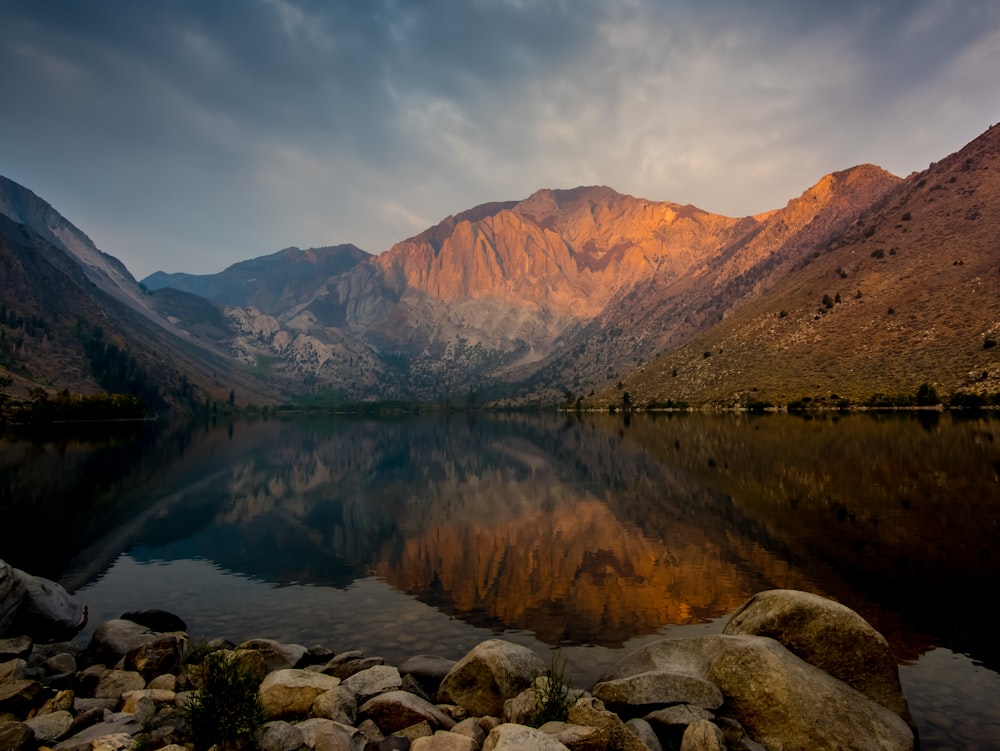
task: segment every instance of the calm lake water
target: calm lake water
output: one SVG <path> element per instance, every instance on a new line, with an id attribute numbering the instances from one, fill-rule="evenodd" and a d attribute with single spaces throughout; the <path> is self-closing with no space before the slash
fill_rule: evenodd
<path id="1" fill-rule="evenodd" d="M 381 655 L 394 664 L 420 652 L 457 658 L 479 641 L 500 634 L 543 655 L 560 645 L 574 685 L 587 686 L 628 652 L 662 637 L 721 632 L 726 616 L 758 590 L 795 587 L 831 597 L 858 611 L 889 639 L 925 749 L 1000 748 L 1000 644 L 991 606 L 1000 590 L 1000 419 L 924 413 L 754 417 L 743 415 L 595 416 L 461 415 L 391 419 L 276 419 L 211 426 L 133 426 L 113 435 L 80 435 L 56 441 L 7 437 L 0 442 L 0 559 L 61 582 L 89 605 L 92 625 L 131 609 L 161 607 L 183 616 L 193 637 L 266 637 Z"/>

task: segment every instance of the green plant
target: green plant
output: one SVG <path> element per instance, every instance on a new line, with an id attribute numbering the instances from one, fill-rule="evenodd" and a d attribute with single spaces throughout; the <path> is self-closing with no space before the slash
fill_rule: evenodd
<path id="1" fill-rule="evenodd" d="M 565 677 L 565 670 L 568 662 L 557 649 L 551 656 L 550 663 L 545 672 L 538 675 L 533 682 L 532 689 L 535 693 L 538 710 L 534 718 L 533 727 L 540 727 L 550 721 L 567 722 L 568 713 L 573 703 L 570 684 Z"/>
<path id="2" fill-rule="evenodd" d="M 191 738 L 196 749 L 207 749 L 216 745 L 223 751 L 234 751 L 249 745 L 266 718 L 258 688 L 264 676 L 260 669 L 252 668 L 233 654 L 223 651 L 207 654 L 202 665 L 204 682 L 202 689 L 192 695 L 185 707 L 185 713 L 189 726 Z"/>

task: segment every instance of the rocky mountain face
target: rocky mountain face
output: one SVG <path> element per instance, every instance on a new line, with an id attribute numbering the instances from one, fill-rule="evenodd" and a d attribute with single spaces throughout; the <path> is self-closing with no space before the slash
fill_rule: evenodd
<path id="1" fill-rule="evenodd" d="M 208 398 L 224 399 L 231 389 L 238 389 L 243 399 L 263 399 L 266 390 L 272 399 L 278 383 L 264 384 L 234 369 L 228 347 L 232 337 L 231 325 L 216 307 L 201 298 L 181 299 L 182 293 L 172 291 L 161 296 L 146 294 L 120 261 L 97 250 L 91 241 L 32 191 L 0 177 L 0 342 L 0 374 L 12 381 L 6 392 L 17 399 L 28 399 L 39 387 L 44 392 L 67 390 L 86 394 L 102 391 L 136 394 L 154 411 L 174 407 L 187 408 Z M 188 331 L 176 314 L 186 305 L 185 316 L 195 328 Z"/>
<path id="2" fill-rule="evenodd" d="M 743 298 L 733 313 L 689 342 L 648 363 L 620 384 L 594 396 L 594 403 L 620 403 L 625 390 L 636 405 L 675 400 L 717 404 L 864 401 L 876 396 L 913 395 L 925 382 L 939 394 L 1000 392 L 1000 313 L 1000 127 L 995 126 L 960 151 L 907 178 L 863 212 L 843 230 L 807 246 L 767 295 Z"/>
<path id="3" fill-rule="evenodd" d="M 944 390 L 994 384 L 995 330 L 998 201 L 997 128 L 992 129 L 957 154 L 904 181 L 870 164 L 826 176 L 778 211 L 740 218 L 714 215 L 692 206 L 638 199 L 601 186 L 539 191 L 523 201 L 484 204 L 456 215 L 374 257 L 351 245 L 284 251 L 236 264 L 213 276 L 156 273 L 139 286 L 120 263 L 105 254 L 36 195 L 8 181 L 0 182 L 0 210 L 14 225 L 26 226 L 93 285 L 176 342 L 224 362 L 227 381 L 241 373 L 245 388 L 273 402 L 276 390 L 319 399 L 411 399 L 510 404 L 591 399 L 588 404 L 616 403 L 626 389 L 639 405 L 668 399 L 729 404 L 910 389 L 931 380 Z"/>

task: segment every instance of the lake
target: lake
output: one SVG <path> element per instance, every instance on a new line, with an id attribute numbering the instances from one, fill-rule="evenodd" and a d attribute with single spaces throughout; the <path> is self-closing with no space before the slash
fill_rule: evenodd
<path id="1" fill-rule="evenodd" d="M 495 416 L 481 413 L 373 419 L 351 418 L 265 419 L 214 425 L 125 425 L 111 435 L 95 428 L 57 440 L 7 435 L 0 443 L 0 559 L 60 582 L 90 606 L 91 627 L 130 609 L 160 607 L 183 616 L 193 637 L 263 637 L 380 655 L 392 664 L 422 652 L 458 658 L 479 641 L 498 635 L 528 646 L 544 657 L 558 645 L 574 685 L 587 686 L 625 654 L 658 638 L 720 632 L 727 616 L 755 592 L 772 588 L 798 588 L 836 599 L 857 611 L 886 636 L 894 650 L 924 749 L 1000 748 L 1000 650 L 990 604 L 1000 588 L 1000 420 L 991 416 L 924 412 L 761 416 L 734 414 Z"/>

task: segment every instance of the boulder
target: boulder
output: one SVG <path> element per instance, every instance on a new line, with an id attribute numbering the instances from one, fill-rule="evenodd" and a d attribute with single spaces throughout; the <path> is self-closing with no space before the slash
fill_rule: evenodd
<path id="1" fill-rule="evenodd" d="M 121 614 L 120 619 L 135 622 L 157 633 L 178 632 L 187 632 L 187 626 L 184 620 L 172 613 L 159 609 L 146 609 L 135 611 L 131 611 Z"/>
<path id="2" fill-rule="evenodd" d="M 9 683 L 26 679 L 27 674 L 27 664 L 24 659 L 16 658 L 0 663 L 0 684 Z"/>
<path id="3" fill-rule="evenodd" d="M 650 705 L 687 704 L 712 710 L 720 707 L 723 702 L 723 695 L 716 686 L 701 677 L 660 670 L 651 670 L 626 677 L 600 682 L 594 686 L 592 692 L 594 696 L 602 700 L 606 706 L 617 707 L 640 707 Z"/>
<path id="4" fill-rule="evenodd" d="M 97 741 L 104 738 L 120 736 L 130 737 L 138 733 L 142 730 L 140 723 L 131 715 L 123 715 L 110 721 L 93 724 L 59 743 L 53 747 L 53 751 L 94 751 L 98 746 Z"/>
<path id="5" fill-rule="evenodd" d="M 92 751 L 131 751 L 134 744 L 133 737 L 127 733 L 117 733 L 97 738 L 92 742 L 91 747 Z"/>
<path id="6" fill-rule="evenodd" d="M 68 731 L 73 723 L 73 716 L 69 711 L 61 710 L 44 714 L 25 720 L 25 724 L 33 730 L 36 741 L 45 744 L 49 744 L 56 741 Z"/>
<path id="7" fill-rule="evenodd" d="M 337 677 L 344 680 L 359 672 L 384 664 L 384 658 L 375 656 L 365 658 L 359 651 L 336 656 L 319 669 L 320 671 Z M 351 657 L 344 655 L 357 655 Z"/>
<path id="8" fill-rule="evenodd" d="M 264 724 L 258 745 L 261 751 L 296 751 L 306 746 L 301 732 L 296 726 L 283 721 L 272 721 Z"/>
<path id="9" fill-rule="evenodd" d="M 75 695 L 72 690 L 62 690 L 55 695 L 38 708 L 28 715 L 31 717 L 59 711 L 69 711 L 74 709 L 74 703 Z"/>
<path id="10" fill-rule="evenodd" d="M 20 579 L 24 589 L 24 594 L 16 613 L 15 624 L 22 631 L 42 640 L 58 640 L 70 638 L 81 630 L 87 623 L 87 608 L 79 600 L 68 593 L 62 586 L 50 580 L 34 576 L 18 569 L 13 569 L 14 575 Z"/>
<path id="11" fill-rule="evenodd" d="M 355 673 L 342 681 L 342 685 L 357 696 L 360 703 L 375 695 L 400 688 L 402 681 L 398 670 L 394 667 L 382 665 L 377 665 Z"/>
<path id="12" fill-rule="evenodd" d="M 402 676 L 412 675 L 422 688 L 431 695 L 435 695 L 438 691 L 442 681 L 447 674 L 455 665 L 456 661 L 433 655 L 419 655 L 406 659 L 399 667 L 399 671 Z"/>
<path id="13" fill-rule="evenodd" d="M 263 656 L 265 667 L 268 672 L 298 667 L 299 663 L 304 659 L 308 652 L 306 647 L 296 644 L 287 644 L 269 639 L 251 639 L 236 646 L 237 651 L 250 650 L 258 652 Z"/>
<path id="14" fill-rule="evenodd" d="M 127 654 L 153 638 L 156 634 L 144 626 L 128 620 L 114 619 L 100 624 L 94 631 L 88 648 L 95 661 L 103 663 L 110 666 L 115 664 Z"/>
<path id="15" fill-rule="evenodd" d="M 340 683 L 339 679 L 311 671 L 296 669 L 281 669 L 268 674 L 260 686 L 260 694 L 265 714 L 272 719 L 293 716 L 302 716 L 308 713 L 317 697 L 325 692 L 337 687 Z"/>
<path id="16" fill-rule="evenodd" d="M 502 640 L 492 639 L 480 643 L 453 666 L 441 683 L 438 698 L 443 701 L 458 704 L 476 716 L 501 715 L 505 701 L 516 696 L 530 686 L 535 676 L 544 672 L 546 667 L 542 660 L 528 648 Z"/>
<path id="17" fill-rule="evenodd" d="M 35 748 L 34 735 L 32 729 L 25 724 L 21 722 L 10 720 L 0 720 L 0 749 L 4 749 L 4 751 L 24 751 Z"/>
<path id="18" fill-rule="evenodd" d="M 738 720 L 753 739 L 769 748 L 796 749 L 878 749 L 882 751 L 913 751 L 914 734 L 900 716 L 814 666 L 798 658 L 773 639 L 753 636 L 722 636 L 703 638 L 714 641 L 720 649 L 711 664 L 709 677 L 722 691 L 725 697 L 727 714 Z"/>
<path id="19" fill-rule="evenodd" d="M 627 727 L 618 715 L 607 710 L 601 701 L 593 697 L 585 697 L 578 700 L 569 711 L 569 721 L 573 724 L 597 728 L 606 747 L 615 751 L 649 751 L 643 742 L 632 730 Z"/>
<path id="20" fill-rule="evenodd" d="M 145 680 L 138 672 L 121 670 L 109 670 L 104 673 L 99 680 L 97 687 L 94 693 L 94 698 L 118 698 L 127 692 L 144 689 L 146 684 Z"/>
<path id="21" fill-rule="evenodd" d="M 181 665 L 183 658 L 186 639 L 180 637 L 176 634 L 167 633 L 154 636 L 139 646 L 129 651 L 125 656 L 125 668 L 138 672 L 147 680 L 163 674 L 175 672 Z"/>
<path id="22" fill-rule="evenodd" d="M 59 652 L 46 659 L 43 666 L 50 675 L 57 675 L 67 673 L 75 673 L 78 668 L 77 662 L 75 656 L 67 652 Z"/>
<path id="23" fill-rule="evenodd" d="M 865 619 L 844 605 L 811 593 L 793 590 L 770 590 L 754 595 L 729 618 L 723 634 L 764 636 L 773 638 L 802 659 L 846 683 L 871 699 L 899 714 L 911 727 L 915 727 L 900 683 L 898 669 L 888 643 Z"/>
<path id="24" fill-rule="evenodd" d="M 23 659 L 27 660 L 32 651 L 33 643 L 30 637 L 24 635 L 6 639 L 0 639 L 0 662 L 15 659 Z"/>
<path id="25" fill-rule="evenodd" d="M 4 634 L 14 621 L 25 594 L 24 584 L 16 574 L 16 570 L 4 561 L 0 559 L 0 635 Z"/>
<path id="26" fill-rule="evenodd" d="M 644 744 L 651 751 L 664 751 L 658 736 L 648 721 L 640 718 L 634 718 L 626 721 L 626 727 L 634 733 Z M 576 749 L 571 749 L 571 751 L 576 751 Z"/>
<path id="27" fill-rule="evenodd" d="M 715 715 L 707 710 L 700 707 L 682 704 L 655 710 L 645 715 L 645 720 L 659 728 L 664 735 L 680 738 L 689 725 L 700 720 L 715 720 Z"/>
<path id="28" fill-rule="evenodd" d="M 438 708 L 413 694 L 403 691 L 390 691 L 371 698 L 359 708 L 359 714 L 373 721 L 383 732 L 394 733 L 424 720 L 436 728 L 451 730 L 456 723 Z"/>
<path id="29" fill-rule="evenodd" d="M 40 682 L 24 679 L 14 681 L 0 685 L 0 714 L 8 712 L 19 717 L 25 717 L 34 708 L 42 705 L 48 698 L 49 692 Z"/>
<path id="30" fill-rule="evenodd" d="M 542 725 L 539 730 L 551 736 L 572 751 L 605 751 L 607 738 L 598 728 L 557 721 L 551 721 Z"/>
<path id="31" fill-rule="evenodd" d="M 550 735 L 538 729 L 516 724 L 504 723 L 494 728 L 489 734 L 482 747 L 482 751 L 568 751 L 567 747 Z"/>
<path id="32" fill-rule="evenodd" d="M 681 744 L 680 751 L 726 751 L 727 747 L 722 731 L 709 720 L 698 720 L 687 727 L 683 735 Z"/>
<path id="33" fill-rule="evenodd" d="M 410 744 L 410 751 L 479 751 L 479 744 L 465 735 L 439 730 L 433 736 L 417 738 Z"/>
<path id="34" fill-rule="evenodd" d="M 483 729 L 478 718 L 471 717 L 460 721 L 452 728 L 450 732 L 464 735 L 472 739 L 476 742 L 477 748 L 482 745 L 487 735 L 487 731 Z"/>
<path id="35" fill-rule="evenodd" d="M 298 723 L 296 727 L 302 735 L 304 743 L 307 747 L 321 751 L 357 751 L 364 748 L 366 740 L 361 732 L 356 728 L 327 719 L 313 718 Z"/>
<path id="36" fill-rule="evenodd" d="M 357 696 L 342 685 L 333 688 L 317 696 L 310 710 L 311 717 L 328 719 L 345 724 L 352 725 L 356 721 L 357 711 Z"/>

